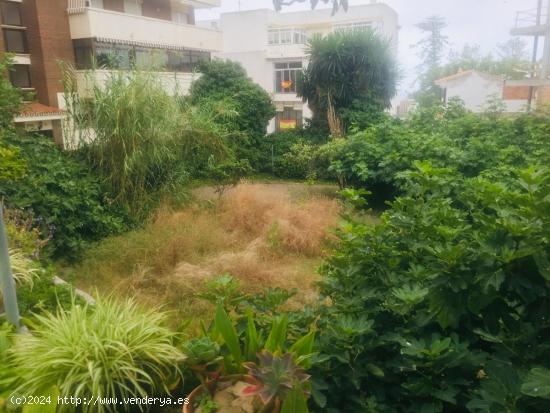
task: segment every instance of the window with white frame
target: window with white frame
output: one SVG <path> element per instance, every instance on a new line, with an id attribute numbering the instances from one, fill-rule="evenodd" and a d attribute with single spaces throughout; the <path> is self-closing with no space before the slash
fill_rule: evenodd
<path id="1" fill-rule="evenodd" d="M 275 80 L 275 93 L 296 93 L 296 82 L 302 71 L 302 61 L 296 62 L 283 62 L 274 64 Z"/>
<path id="2" fill-rule="evenodd" d="M 283 29 L 268 29 L 268 42 L 270 45 L 301 44 L 305 44 L 307 41 L 307 36 L 305 30 L 301 29 L 293 28 L 287 28 Z"/>

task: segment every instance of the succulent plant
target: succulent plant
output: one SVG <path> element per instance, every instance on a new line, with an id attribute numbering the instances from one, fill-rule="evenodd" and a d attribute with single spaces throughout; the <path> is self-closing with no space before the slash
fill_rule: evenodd
<path id="1" fill-rule="evenodd" d="M 287 394 L 297 386 L 303 389 L 304 385 L 310 377 L 303 368 L 298 367 L 295 363 L 291 353 L 286 353 L 280 356 L 267 351 L 262 351 L 258 356 L 259 363 L 244 363 L 245 368 L 248 370 L 248 375 L 253 384 L 244 389 L 243 395 L 257 395 L 266 406 L 273 402 L 280 404 L 284 399 Z"/>
<path id="2" fill-rule="evenodd" d="M 208 336 L 192 339 L 183 345 L 183 353 L 187 356 L 186 363 L 191 366 L 206 365 L 216 361 L 220 353 L 220 346 Z"/>

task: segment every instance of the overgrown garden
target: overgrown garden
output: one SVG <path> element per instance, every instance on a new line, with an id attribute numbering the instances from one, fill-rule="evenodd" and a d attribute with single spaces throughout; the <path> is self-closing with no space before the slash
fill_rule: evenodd
<path id="1" fill-rule="evenodd" d="M 0 411 L 33 411 L 31 405 L 17 406 L 9 396 L 71 396 L 91 398 L 166 396 L 188 398 L 185 412 L 466 412 L 546 412 L 550 410 L 549 312 L 550 308 L 550 118 L 544 109 L 507 118 L 497 111 L 475 114 L 467 111 L 459 101 L 422 107 L 406 120 L 393 119 L 383 112 L 395 91 L 396 71 L 386 42 L 369 32 L 315 38 L 310 44 L 313 61 L 301 80 L 300 93 L 314 108 L 314 120 L 303 129 L 265 137 L 265 128 L 275 111 L 268 94 L 252 82 L 237 63 L 214 61 L 201 64 L 202 75 L 187 97 L 168 95 L 154 77 L 142 72 L 114 74 L 105 85 L 95 85 L 88 96 L 77 95 L 70 69 L 66 69 L 66 88 L 72 125 L 82 135 L 72 151 L 62 151 L 42 137 L 16 130 L 9 121 L 18 108 L 19 96 L 3 77 L 0 81 L 0 138 L 0 193 L 4 199 L 11 266 L 27 332 L 17 332 L 7 322 L 0 326 Z M 312 181 L 325 180 L 338 184 L 344 213 L 322 267 L 317 299 L 299 307 L 287 305 L 297 292 L 279 287 L 250 292 L 228 273 L 207 281 L 195 299 L 209 303 L 213 313 L 196 324 L 184 319 L 176 327 L 165 310 L 144 308 L 137 300 L 99 296 L 95 303 L 86 303 L 69 288 L 52 284 L 58 268 L 80 261 L 99 239 L 152 225 L 160 204 L 179 208 L 188 201 L 190 183 L 199 180 L 230 187 L 245 175 L 258 174 Z M 280 241 L 288 248 L 319 248 L 324 235 L 275 237 L 300 225 L 273 229 L 263 215 L 253 216 L 245 202 L 224 217 L 263 227 L 257 234 L 266 245 Z M 120 405 L 53 405 L 38 411 L 120 411 Z M 352 84 L 334 76 L 351 67 L 353 71 L 376 69 L 377 77 L 356 75 Z M 338 64 L 322 66 L 345 41 L 346 48 Z M 363 219 L 371 208 L 381 215 L 379 223 Z M 164 252 L 161 247 L 149 246 L 148 254 Z M 181 406 L 166 406 L 163 411 L 181 411 Z M 183 226 L 179 220 L 171 220 L 169 226 Z M 184 219 L 196 220 L 198 215 L 181 215 Z"/>

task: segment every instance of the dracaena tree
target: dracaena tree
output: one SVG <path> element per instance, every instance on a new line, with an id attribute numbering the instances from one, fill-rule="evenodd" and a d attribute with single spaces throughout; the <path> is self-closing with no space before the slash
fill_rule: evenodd
<path id="1" fill-rule="evenodd" d="M 328 129 L 333 136 L 342 136 L 350 125 L 355 112 L 368 113 L 379 113 L 389 106 L 391 98 L 395 95 L 398 76 L 397 68 L 391 48 L 391 43 L 371 30 L 355 31 L 335 32 L 325 36 L 315 35 L 308 41 L 307 50 L 309 62 L 298 83 L 298 93 L 309 105 L 313 112 L 312 123 L 317 127 Z"/>
<path id="2" fill-rule="evenodd" d="M 272 0 L 276 11 L 280 11 L 284 6 L 288 6 L 297 3 L 303 3 L 309 1 L 313 10 L 319 2 L 319 0 Z M 333 6 L 333 14 L 337 12 L 341 8 L 347 11 L 348 7 L 348 0 L 321 0 L 324 4 L 331 2 Z"/>

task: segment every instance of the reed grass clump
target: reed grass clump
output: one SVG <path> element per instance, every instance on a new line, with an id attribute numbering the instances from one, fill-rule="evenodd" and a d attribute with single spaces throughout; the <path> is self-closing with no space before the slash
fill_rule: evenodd
<path id="1" fill-rule="evenodd" d="M 60 310 L 55 314 L 37 315 L 33 325 L 32 334 L 18 335 L 13 354 L 14 360 L 23 379 L 24 388 L 19 389 L 26 394 L 37 394 L 56 385 L 61 396 L 71 396 L 89 400 L 95 397 L 109 398 L 114 397 L 144 397 L 168 393 L 170 385 L 176 383 L 179 376 L 178 364 L 183 356 L 173 345 L 173 334 L 165 325 L 165 315 L 156 311 L 140 309 L 131 299 L 121 302 L 110 299 L 101 299 L 92 307 L 73 304 L 69 311 Z M 120 411 L 128 405 L 80 405 L 83 412 L 101 412 Z M 75 407 L 59 405 L 59 409 L 72 409 Z"/>

